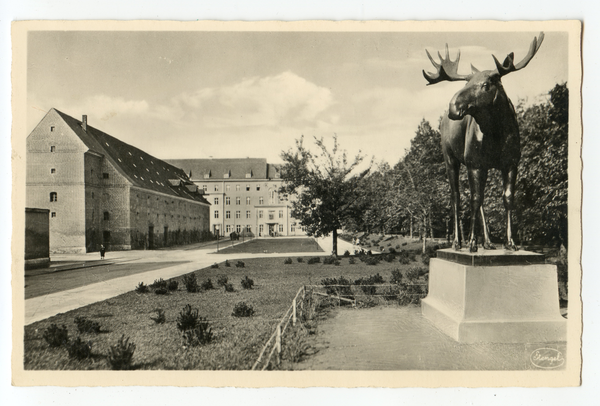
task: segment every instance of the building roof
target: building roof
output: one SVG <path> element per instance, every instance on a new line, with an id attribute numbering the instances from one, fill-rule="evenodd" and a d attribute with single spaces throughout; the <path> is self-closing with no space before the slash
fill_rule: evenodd
<path id="1" fill-rule="evenodd" d="M 159 192 L 203 203 L 209 204 L 200 193 L 196 193 L 196 188 L 183 170 L 151 155 L 135 147 L 121 141 L 87 124 L 85 131 L 82 127 L 82 122 L 59 111 L 54 109 L 86 145 L 89 149 L 106 157 L 120 173 L 124 176 L 135 186 L 152 191 Z"/>
<path id="2" fill-rule="evenodd" d="M 280 166 L 267 163 L 266 159 L 262 158 L 235 158 L 231 159 L 170 159 L 166 161 L 181 168 L 187 173 L 191 173 L 190 180 L 197 182 L 230 179 L 240 180 L 249 179 L 258 179 L 263 180 L 280 178 Z"/>

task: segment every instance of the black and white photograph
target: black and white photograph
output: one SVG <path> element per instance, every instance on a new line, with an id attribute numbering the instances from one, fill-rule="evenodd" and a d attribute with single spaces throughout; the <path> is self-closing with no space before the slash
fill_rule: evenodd
<path id="1" fill-rule="evenodd" d="M 13 25 L 13 374 L 16 385 L 326 386 L 579 386 L 581 366 L 581 145 L 581 21 L 480 22 L 174 22 L 24 21 Z"/>

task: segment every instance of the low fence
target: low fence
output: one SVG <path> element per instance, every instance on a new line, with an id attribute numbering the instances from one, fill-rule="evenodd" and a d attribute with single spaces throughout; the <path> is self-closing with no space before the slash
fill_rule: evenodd
<path id="1" fill-rule="evenodd" d="M 392 300 L 398 300 L 400 296 L 408 299 L 408 303 L 415 303 L 427 295 L 427 283 L 413 283 L 409 284 L 376 284 L 368 285 L 364 284 L 356 285 L 306 285 L 300 288 L 292 301 L 291 305 L 277 325 L 274 331 L 263 347 L 251 370 L 264 370 L 268 368 L 275 355 L 275 364 L 280 365 L 283 348 L 283 337 L 290 323 L 295 326 L 299 320 L 303 319 L 306 312 L 311 310 L 306 308 L 307 303 L 313 303 L 313 296 L 317 296 L 329 299 L 339 304 L 346 303 L 355 308 L 361 304 L 361 298 L 372 297 L 381 297 L 387 301 Z M 378 288 L 388 288 L 386 292 L 377 293 Z M 317 291 L 325 289 L 325 293 Z"/>

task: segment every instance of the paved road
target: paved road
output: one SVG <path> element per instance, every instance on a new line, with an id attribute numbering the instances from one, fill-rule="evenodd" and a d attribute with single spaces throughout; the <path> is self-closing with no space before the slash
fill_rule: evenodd
<path id="1" fill-rule="evenodd" d="M 128 261 L 130 264 L 156 262 L 186 262 L 178 265 L 162 267 L 151 271 L 120 277 L 67 290 L 25 300 L 25 307 L 23 316 L 23 324 L 27 325 L 43 319 L 93 303 L 107 299 L 133 290 L 140 281 L 149 284 L 160 278 L 167 279 L 177 277 L 209 266 L 216 262 L 220 262 L 225 259 L 234 260 L 249 258 L 300 256 L 314 256 L 319 253 L 311 252 L 307 253 L 237 254 L 227 255 L 227 258 L 216 254 L 216 244 L 192 249 L 188 248 L 151 251 L 130 251 L 108 252 L 105 260 L 117 263 Z M 98 260 L 98 253 L 76 254 L 53 256 L 52 261 L 69 262 L 77 264 Z M 331 251 L 331 238 L 316 239 L 319 244 L 326 253 Z M 346 249 L 344 244 L 351 245 L 338 239 L 338 246 L 342 253 Z M 21 317 L 20 312 L 15 312 L 15 317 Z"/>

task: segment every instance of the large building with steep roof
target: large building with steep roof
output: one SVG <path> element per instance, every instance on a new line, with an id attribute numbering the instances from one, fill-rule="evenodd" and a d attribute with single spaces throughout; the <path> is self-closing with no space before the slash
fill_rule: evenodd
<path id="1" fill-rule="evenodd" d="M 193 182 L 204 192 L 207 199 L 211 204 L 210 222 L 212 232 L 227 237 L 233 232 L 261 237 L 306 235 L 306 230 L 299 222 L 291 216 L 291 208 L 288 200 L 278 192 L 282 184 L 279 165 L 269 164 L 265 158 L 246 158 L 244 159 L 171 159 L 167 161 L 173 165 L 182 168 Z"/>
<path id="2" fill-rule="evenodd" d="M 210 204 L 183 170 L 119 140 L 87 124 L 87 117 L 77 120 L 55 109 L 51 109 L 27 138 L 26 206 L 50 210 L 50 253 L 86 252 L 97 251 L 102 243 L 110 250 L 150 249 L 177 244 L 197 242 L 208 237 L 210 230 Z"/>

